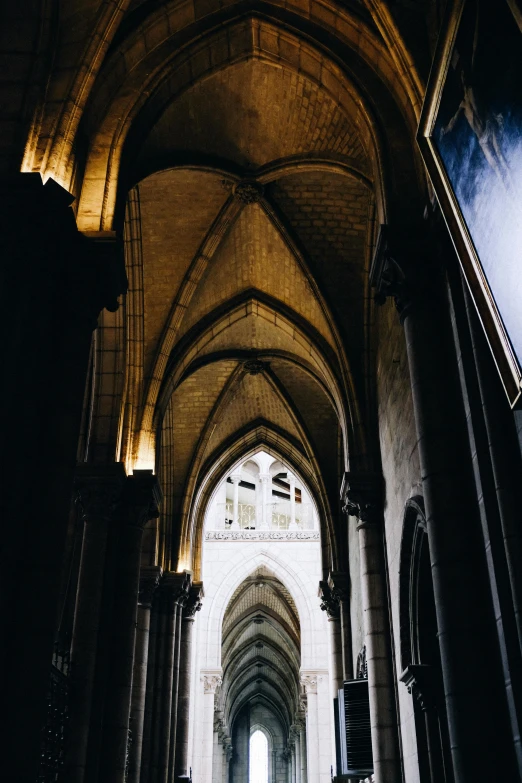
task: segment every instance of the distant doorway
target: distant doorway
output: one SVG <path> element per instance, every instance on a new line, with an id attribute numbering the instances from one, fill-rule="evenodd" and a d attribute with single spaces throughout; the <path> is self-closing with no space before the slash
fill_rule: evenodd
<path id="1" fill-rule="evenodd" d="M 249 767 L 249 783 L 268 783 L 268 742 L 264 733 L 257 729 L 251 736 L 250 740 Z"/>

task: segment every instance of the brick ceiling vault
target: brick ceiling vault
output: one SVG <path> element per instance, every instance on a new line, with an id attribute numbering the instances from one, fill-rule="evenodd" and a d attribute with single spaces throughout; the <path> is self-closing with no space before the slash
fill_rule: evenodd
<path id="1" fill-rule="evenodd" d="M 77 224 L 82 232 L 123 232 L 130 291 L 119 314 L 103 316 L 95 354 L 90 453 L 93 460 L 123 460 L 128 468 L 155 467 L 164 488 L 160 546 L 162 566 L 199 568 L 204 508 L 222 473 L 243 455 L 263 446 L 294 467 L 307 482 L 320 511 L 325 569 L 336 565 L 340 475 L 348 468 L 372 469 L 372 306 L 367 275 L 378 223 L 416 218 L 423 188 L 413 143 L 423 86 L 407 46 L 385 2 L 312 0 L 307 4 L 266 0 L 119 0 L 115 2 L 77 1 L 73 16 L 66 2 L 48 28 L 58 45 L 27 142 L 23 168 L 51 176 L 75 195 Z"/>

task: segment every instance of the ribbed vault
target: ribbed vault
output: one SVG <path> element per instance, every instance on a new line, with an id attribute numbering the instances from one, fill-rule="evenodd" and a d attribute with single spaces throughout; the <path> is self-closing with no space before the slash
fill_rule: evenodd
<path id="1" fill-rule="evenodd" d="M 129 292 L 118 314 L 105 314 L 96 343 L 88 454 L 94 462 L 122 460 L 129 471 L 145 467 L 158 472 L 164 495 L 160 521 L 159 560 L 164 568 L 199 570 L 204 511 L 221 474 L 241 457 L 264 447 L 305 479 L 319 511 L 324 570 L 335 569 L 346 540 L 339 535 L 339 487 L 344 470 L 372 470 L 375 363 L 372 341 L 373 309 L 367 276 L 378 224 L 396 216 L 408 221 L 419 209 L 419 176 L 412 140 L 419 109 L 420 81 L 400 36 L 389 48 L 395 30 L 370 3 L 313 0 L 308 6 L 252 0 L 231 3 L 164 0 L 122 1 L 98 14 L 90 3 L 87 15 L 94 32 L 90 52 L 74 53 L 74 35 L 67 31 L 68 55 L 57 53 L 57 79 L 51 81 L 39 131 L 35 126 L 24 165 L 54 176 L 77 193 L 77 222 L 85 232 L 124 231 Z M 64 101 L 58 114 L 53 99 Z M 64 77 L 69 67 L 76 78 Z"/>
<path id="2" fill-rule="evenodd" d="M 222 640 L 222 657 L 223 679 L 219 699 L 221 708 L 228 724 L 232 727 L 237 716 L 251 701 L 261 699 L 279 719 L 288 731 L 299 704 L 300 629 L 299 619 L 295 603 L 285 586 L 266 567 L 260 567 L 239 586 L 230 600 L 223 619 Z"/>

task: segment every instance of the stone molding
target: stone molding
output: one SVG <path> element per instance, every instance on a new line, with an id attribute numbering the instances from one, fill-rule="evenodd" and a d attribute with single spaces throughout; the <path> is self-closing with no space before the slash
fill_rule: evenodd
<path id="1" fill-rule="evenodd" d="M 347 514 L 356 518 L 361 526 L 372 524 L 380 524 L 382 520 L 382 509 L 383 479 L 381 474 L 374 472 L 346 472 L 344 477 L 341 489 L 341 496 L 343 511 Z"/>
<path id="2" fill-rule="evenodd" d="M 295 531 L 277 530 L 225 530 L 223 531 L 207 531 L 205 534 L 205 541 L 243 541 L 247 540 L 256 541 L 319 541 L 319 531 L 313 530 L 299 530 Z"/>

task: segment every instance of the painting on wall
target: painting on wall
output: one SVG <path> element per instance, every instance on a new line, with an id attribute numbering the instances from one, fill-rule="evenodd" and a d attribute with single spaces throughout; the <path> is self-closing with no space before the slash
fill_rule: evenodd
<path id="1" fill-rule="evenodd" d="M 455 0 L 450 5 L 439 45 L 438 57 L 430 81 L 419 128 L 418 140 L 437 196 L 451 233 L 468 283 L 511 404 L 521 404 L 522 358 L 522 17 L 515 0 Z"/>

